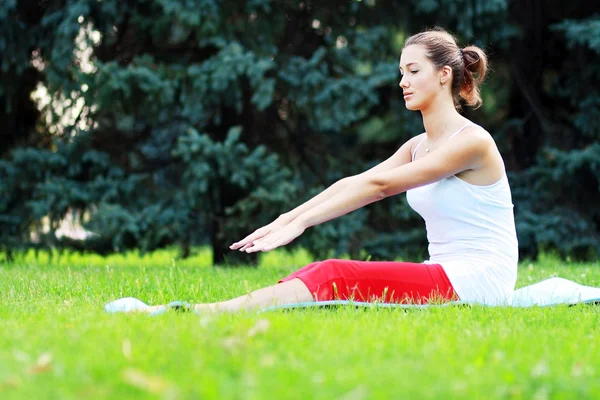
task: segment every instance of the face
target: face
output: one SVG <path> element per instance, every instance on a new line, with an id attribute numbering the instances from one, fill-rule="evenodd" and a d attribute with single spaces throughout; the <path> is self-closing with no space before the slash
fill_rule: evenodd
<path id="1" fill-rule="evenodd" d="M 428 108 L 442 92 L 442 86 L 440 82 L 444 81 L 443 72 L 436 70 L 435 66 L 426 56 L 426 51 L 424 47 L 420 45 L 410 45 L 403 49 L 400 60 L 399 68 L 402 76 L 399 86 L 402 88 L 406 107 L 410 110 L 422 110 Z M 445 84 L 447 90 L 449 85 Z"/>

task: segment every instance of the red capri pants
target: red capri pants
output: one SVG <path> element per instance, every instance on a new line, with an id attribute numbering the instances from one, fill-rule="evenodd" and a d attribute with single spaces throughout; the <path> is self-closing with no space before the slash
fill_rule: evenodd
<path id="1" fill-rule="evenodd" d="M 431 302 L 445 302 L 459 299 L 441 265 L 437 264 L 412 263 L 406 262 L 374 262 L 332 259 L 309 264 L 279 281 L 279 283 L 298 278 L 303 281 L 313 295 L 315 301 L 340 300 L 351 300 L 364 302 L 377 301 L 389 303 L 401 303 L 424 304 Z"/>

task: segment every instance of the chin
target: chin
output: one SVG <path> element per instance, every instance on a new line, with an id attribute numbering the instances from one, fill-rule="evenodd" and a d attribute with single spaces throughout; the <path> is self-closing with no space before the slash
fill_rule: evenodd
<path id="1" fill-rule="evenodd" d="M 407 101 L 405 99 L 405 106 L 408 110 L 413 111 L 419 111 L 423 109 L 426 102 L 420 101 L 416 101 L 416 100 L 412 98 Z"/>
<path id="2" fill-rule="evenodd" d="M 406 108 L 410 111 L 417 111 L 421 109 L 420 104 L 414 104 L 410 102 L 406 102 L 405 105 Z"/>

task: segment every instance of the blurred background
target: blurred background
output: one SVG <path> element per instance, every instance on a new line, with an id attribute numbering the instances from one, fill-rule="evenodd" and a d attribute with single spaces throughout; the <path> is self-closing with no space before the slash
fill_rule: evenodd
<path id="1" fill-rule="evenodd" d="M 0 252 L 6 259 L 24 249 L 76 250 L 103 254 L 138 249 L 143 252 L 174 246 L 184 258 L 201 246 L 210 246 L 215 264 L 253 264 L 256 256 L 229 251 L 228 245 L 296 206 L 344 176 L 359 173 L 392 155 L 407 139 L 423 131 L 420 113 L 406 111 L 399 84 L 398 61 L 406 37 L 437 25 L 455 33 L 462 47 L 472 43 L 487 50 L 492 68 L 483 88 L 483 107 L 464 112 L 493 135 L 504 157 L 512 189 L 521 257 L 534 258 L 542 251 L 576 259 L 596 259 L 600 253 L 600 10 L 599 1 L 529 0 L 280 1 L 156 0 L 3 0 L 0 6 Z M 309 230 L 286 248 L 304 247 L 316 258 L 346 255 L 359 259 L 407 259 L 420 262 L 427 254 L 424 224 L 419 215 L 409 209 L 403 193 Z"/>

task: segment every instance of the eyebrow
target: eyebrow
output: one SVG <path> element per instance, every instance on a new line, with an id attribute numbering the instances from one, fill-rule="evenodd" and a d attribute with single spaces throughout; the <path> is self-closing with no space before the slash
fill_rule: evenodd
<path id="1" fill-rule="evenodd" d="M 412 62 L 407 64 L 406 65 L 407 68 L 411 66 L 411 65 L 415 65 L 419 63 L 416 62 Z M 399 70 L 402 70 L 402 66 L 400 65 L 398 66 Z"/>

